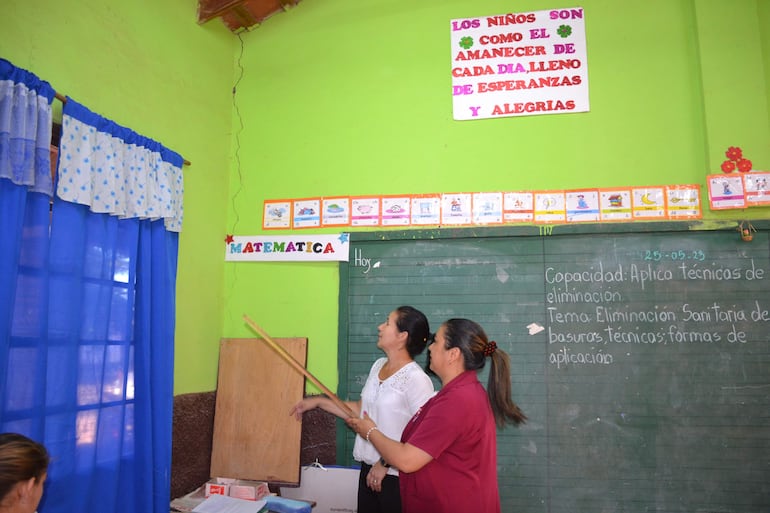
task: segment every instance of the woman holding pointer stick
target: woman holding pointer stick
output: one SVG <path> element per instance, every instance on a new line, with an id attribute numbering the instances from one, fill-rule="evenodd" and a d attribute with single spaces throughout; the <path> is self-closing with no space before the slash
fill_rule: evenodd
<path id="1" fill-rule="evenodd" d="M 381 423 L 365 414 L 362 418 L 349 418 L 345 421 L 360 436 L 372 443 L 388 462 L 401 468 L 400 485 L 404 513 L 452 513 L 470 511 L 497 513 L 501 511 L 497 479 L 496 428 L 524 422 L 527 418 L 511 399 L 510 361 L 507 354 L 490 341 L 481 326 L 469 319 L 450 319 L 440 326 L 429 348 L 429 368 L 441 379 L 442 389 L 422 407 L 409 422 L 400 437 L 395 437 L 381 429 Z M 477 372 L 483 368 L 488 357 L 491 362 L 486 392 L 478 379 Z"/>
<path id="2" fill-rule="evenodd" d="M 304 412 L 316 408 L 320 408 L 343 419 L 368 417 L 375 420 L 380 430 L 389 437 L 399 439 L 406 423 L 434 393 L 434 387 L 429 377 L 413 359 L 425 349 L 430 336 L 428 320 L 422 312 L 410 306 L 401 306 L 390 313 L 385 321 L 379 325 L 377 347 L 385 353 L 385 357 L 377 359 L 372 366 L 358 401 L 347 401 L 343 404 L 355 414 L 352 418 L 339 404 L 328 397 L 320 396 L 307 397 L 295 405 L 290 412 L 300 421 Z M 371 442 L 362 436 L 356 436 L 353 453 L 354 459 L 361 462 L 358 496 L 358 513 L 398 513 L 402 511 L 397 467 L 384 460 Z"/>

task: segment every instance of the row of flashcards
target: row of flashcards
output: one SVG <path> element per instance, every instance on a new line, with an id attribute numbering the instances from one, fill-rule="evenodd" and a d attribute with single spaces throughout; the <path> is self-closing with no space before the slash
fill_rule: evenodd
<path id="1" fill-rule="evenodd" d="M 642 220 L 698 219 L 702 217 L 699 185 L 665 186 L 549 191 L 450 193 L 386 196 L 329 197 L 279 200 L 264 200 L 263 229 L 295 229 L 348 226 L 358 227 L 461 226 L 530 223 L 544 224 L 549 223 L 614 222 Z"/>
<path id="2" fill-rule="evenodd" d="M 711 210 L 740 209 L 750 207 L 770 205 L 770 172 L 758 171 L 753 171 L 748 173 L 711 175 L 707 176 L 709 202 Z"/>

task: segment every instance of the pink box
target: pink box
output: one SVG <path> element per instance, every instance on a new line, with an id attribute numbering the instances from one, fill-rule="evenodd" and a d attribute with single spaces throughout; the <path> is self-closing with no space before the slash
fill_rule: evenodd
<path id="1" fill-rule="evenodd" d="M 229 494 L 231 497 L 253 501 L 260 500 L 270 494 L 269 488 L 266 482 L 243 480 L 234 480 L 229 486 Z"/>

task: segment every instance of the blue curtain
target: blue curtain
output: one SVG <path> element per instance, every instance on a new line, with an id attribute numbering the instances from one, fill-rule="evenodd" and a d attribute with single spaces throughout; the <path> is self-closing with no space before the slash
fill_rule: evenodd
<path id="1" fill-rule="evenodd" d="M 0 431 L 18 431 L 44 443 L 52 455 L 48 481 L 39 513 L 167 512 L 169 507 L 173 386 L 173 357 L 178 230 L 181 225 L 181 157 L 157 144 L 89 111 L 69 98 L 64 107 L 56 194 L 53 198 L 11 178 L 0 178 L 0 376 Z"/>
<path id="2" fill-rule="evenodd" d="M 46 270 L 49 244 L 50 198 L 52 191 L 50 144 L 52 121 L 51 106 L 55 93 L 49 84 L 27 71 L 16 67 L 6 60 L 0 58 L 0 430 L 21 432 L 43 442 L 43 417 L 37 409 L 42 405 L 43 387 L 45 383 L 47 275 Z"/>

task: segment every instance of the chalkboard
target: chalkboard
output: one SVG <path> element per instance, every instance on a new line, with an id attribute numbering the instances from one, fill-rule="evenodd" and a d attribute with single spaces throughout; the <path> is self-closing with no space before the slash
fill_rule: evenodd
<path id="1" fill-rule="evenodd" d="M 450 316 L 475 319 L 512 358 L 512 396 L 530 418 L 527 424 L 498 432 L 498 474 L 503 511 L 522 513 L 672 512 L 705 513 L 770 511 L 770 243 L 766 224 L 759 226 L 752 242 L 742 242 L 734 226 L 706 231 L 701 225 L 681 223 L 626 224 L 362 233 L 352 233 L 350 261 L 340 267 L 340 396 L 357 400 L 372 361 L 382 354 L 376 348 L 377 326 L 397 305 L 410 304 L 427 313 L 433 331 Z M 338 460 L 352 465 L 353 434 L 342 425 L 338 431 Z"/>

